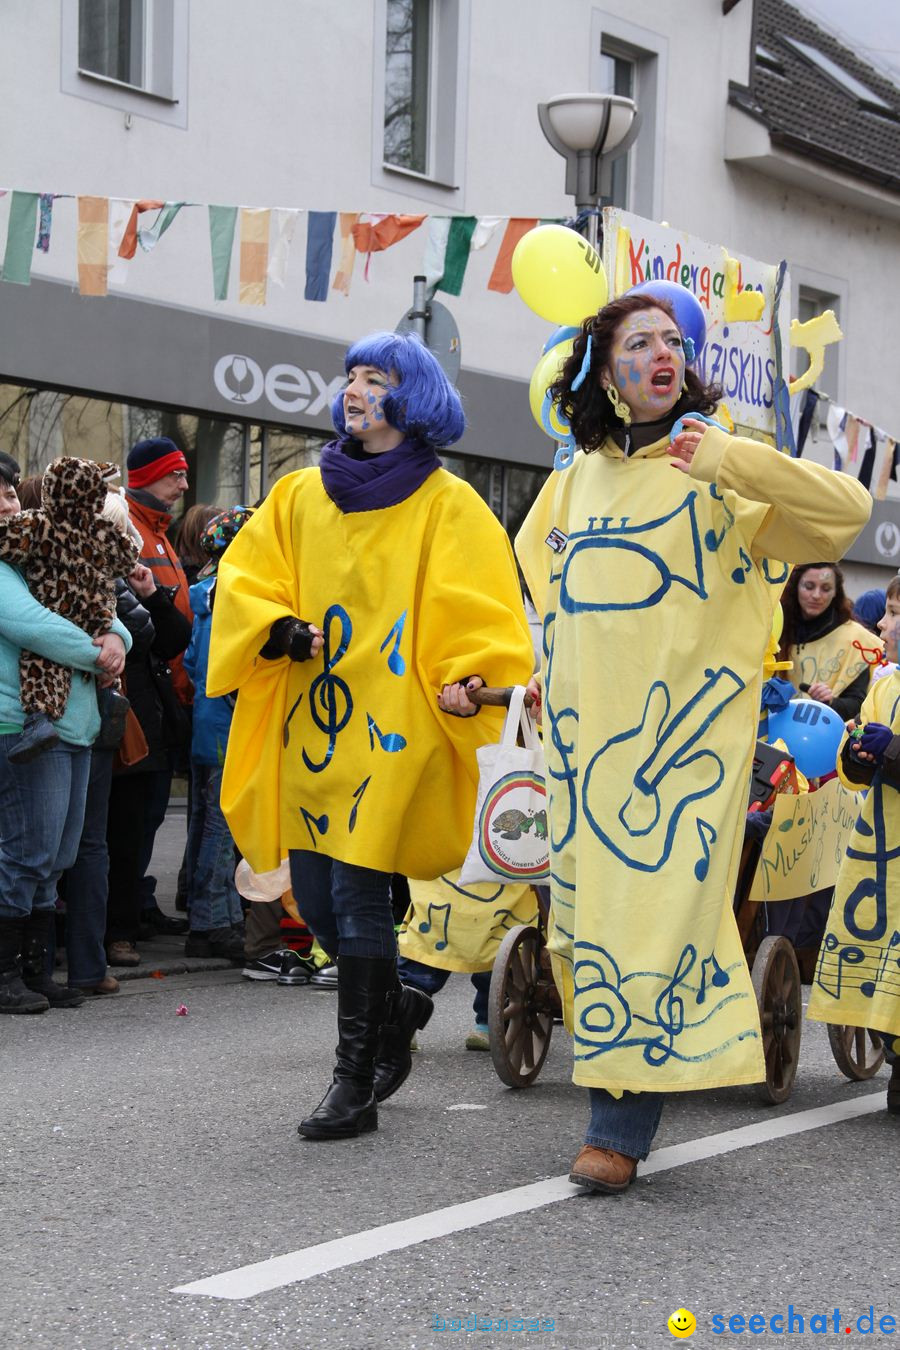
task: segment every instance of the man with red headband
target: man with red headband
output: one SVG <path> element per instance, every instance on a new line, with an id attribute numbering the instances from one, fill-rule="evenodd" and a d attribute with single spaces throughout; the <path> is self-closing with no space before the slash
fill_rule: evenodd
<path id="1" fill-rule="evenodd" d="M 172 519 L 173 508 L 188 488 L 188 464 L 183 452 L 168 437 L 158 437 L 137 442 L 128 453 L 126 496 L 131 519 L 142 537 L 141 563 L 149 568 L 157 586 L 171 588 L 175 605 L 188 621 L 192 621 L 187 582 L 182 566 L 166 534 Z M 182 932 L 186 926 L 181 920 L 168 917 L 160 910 L 155 899 L 155 879 L 147 874 L 156 833 L 164 818 L 168 803 L 175 752 L 174 748 L 168 754 L 169 763 L 167 768 L 149 769 L 142 764 L 145 791 L 144 802 L 144 832 L 139 881 L 142 894 L 142 926 L 158 932 Z M 165 705 L 167 684 L 182 705 L 190 705 L 192 697 L 192 686 L 183 666 L 182 654 L 164 662 L 156 661 L 154 677 L 160 695 Z M 189 743 L 189 721 L 183 720 Z"/>

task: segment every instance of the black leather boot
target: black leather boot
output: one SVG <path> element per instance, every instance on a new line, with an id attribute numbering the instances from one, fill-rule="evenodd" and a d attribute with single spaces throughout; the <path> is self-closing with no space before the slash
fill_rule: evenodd
<path id="1" fill-rule="evenodd" d="M 410 1044 L 415 1031 L 424 1028 L 433 1013 L 433 1001 L 428 994 L 414 987 L 398 982 L 389 996 L 386 1020 L 381 1030 L 376 1057 L 374 1088 L 376 1100 L 382 1102 L 396 1092 L 409 1075 L 412 1065 Z"/>
<path id="2" fill-rule="evenodd" d="M 0 1014 L 21 1014 L 46 1012 L 50 1006 L 47 998 L 30 990 L 22 980 L 21 955 L 25 918 L 0 918 Z"/>
<path id="3" fill-rule="evenodd" d="M 336 1052 L 337 1060 L 332 1083 L 316 1110 L 298 1125 L 299 1133 L 309 1139 L 323 1140 L 348 1138 L 377 1129 L 377 1105 L 373 1089 L 376 1051 L 386 1011 L 387 996 L 396 979 L 396 962 L 394 958 L 374 958 L 338 956 L 338 1023 L 339 1039 Z"/>
<path id="4" fill-rule="evenodd" d="M 55 983 L 46 971 L 46 954 L 55 915 L 53 910 L 34 910 L 25 922 L 22 955 L 23 980 L 28 989 L 45 997 L 51 1008 L 71 1008 L 79 1006 L 85 1002 L 85 995 L 75 988 Z"/>

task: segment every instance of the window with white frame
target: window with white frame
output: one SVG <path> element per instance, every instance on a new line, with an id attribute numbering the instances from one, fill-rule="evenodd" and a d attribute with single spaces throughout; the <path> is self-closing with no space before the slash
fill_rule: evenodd
<path id="1" fill-rule="evenodd" d="M 186 126 L 188 11 L 189 0 L 68 0 L 62 5 L 61 84 L 63 92 L 180 126 Z"/>
<path id="2" fill-rule="evenodd" d="M 437 200 L 446 200 L 448 192 L 460 189 L 464 135 L 461 123 L 465 107 L 465 62 L 460 59 L 467 36 L 471 0 L 376 0 L 376 45 L 374 125 L 382 130 L 373 144 L 373 176 L 376 182 Z"/>
<path id="3" fill-rule="evenodd" d="M 659 215 L 662 183 L 662 164 L 658 149 L 664 142 L 664 124 L 668 52 L 668 39 L 664 36 L 598 8 L 592 11 L 590 89 L 595 92 L 623 95 L 634 99 L 641 118 L 641 128 L 636 141 L 627 152 L 613 160 L 611 195 L 603 199 L 603 205 L 615 205 L 652 219 Z"/>

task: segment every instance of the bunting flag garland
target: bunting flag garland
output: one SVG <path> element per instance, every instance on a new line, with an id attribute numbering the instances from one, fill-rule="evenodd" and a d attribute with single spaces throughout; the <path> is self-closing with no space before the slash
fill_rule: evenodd
<path id="1" fill-rule="evenodd" d="M 118 256 L 127 259 L 133 258 L 136 252 L 138 236 L 138 226 L 139 216 L 148 210 L 162 210 L 166 205 L 165 201 L 147 199 L 136 201 L 133 205 L 132 210 L 118 249 Z"/>
<path id="2" fill-rule="evenodd" d="M 266 293 L 270 220 L 270 208 L 241 208 L 239 302 L 243 304 L 261 306 L 266 304 Z"/>
<path id="3" fill-rule="evenodd" d="M 331 268 L 333 240 L 337 216 L 335 212 L 309 211 L 306 256 L 306 281 L 304 295 L 305 300 L 322 302 L 327 300 L 329 279 Z"/>
<path id="4" fill-rule="evenodd" d="M 359 213 L 341 212 L 339 216 L 339 228 L 341 239 L 341 247 L 338 266 L 331 288 L 349 296 L 351 282 L 356 253 L 356 245 L 353 229 L 360 219 Z"/>
<path id="5" fill-rule="evenodd" d="M 437 288 L 457 297 L 461 292 L 470 253 L 471 243 L 478 220 L 473 216 L 451 218 L 443 275 Z"/>
<path id="6" fill-rule="evenodd" d="M 153 225 L 146 229 L 138 228 L 137 235 L 138 242 L 143 251 L 149 253 L 156 245 L 163 234 L 167 231 L 184 205 L 183 201 L 176 203 L 164 203 Z"/>
<path id="7" fill-rule="evenodd" d="M 272 248 L 267 273 L 269 280 L 280 287 L 284 287 L 287 271 L 287 266 L 290 249 L 300 211 L 296 209 L 277 208 L 273 210 L 275 243 Z"/>
<path id="8" fill-rule="evenodd" d="M 238 208 L 233 206 L 208 205 L 208 209 L 213 275 L 214 298 L 218 301 L 225 300 L 227 296 Z"/>
<path id="9" fill-rule="evenodd" d="M 357 250 L 367 254 L 365 274 L 367 280 L 370 260 L 373 253 L 387 249 L 404 238 L 424 222 L 426 215 L 389 214 L 375 217 L 369 222 L 360 222 L 351 228 Z"/>
<path id="10" fill-rule="evenodd" d="M 431 216 L 428 223 L 426 243 L 422 266 L 428 294 L 432 296 L 443 276 L 450 229 L 450 217 Z"/>
<path id="11" fill-rule="evenodd" d="M 38 236 L 35 248 L 47 254 L 49 250 L 52 225 L 52 207 L 57 194 L 49 193 L 41 193 L 39 197 L 39 215 Z"/>
<path id="12" fill-rule="evenodd" d="M 31 278 L 31 268 L 37 220 L 39 193 L 13 191 L 10 207 L 6 249 L 3 264 L 3 280 L 29 286 Z"/>
<path id="13" fill-rule="evenodd" d="M 483 249 L 492 239 L 499 225 L 506 218 L 498 216 L 483 216 L 477 218 L 476 227 L 471 240 L 471 247 L 472 251 Z"/>
<path id="14" fill-rule="evenodd" d="M 107 197 L 79 196 L 77 200 L 78 213 L 77 248 L 78 281 L 80 293 L 86 296 L 105 296 L 107 292 L 107 248 L 109 203 Z"/>
<path id="15" fill-rule="evenodd" d="M 512 255 L 519 240 L 538 224 L 538 218 L 510 218 L 503 237 L 495 264 L 488 283 L 488 289 L 505 294 L 513 290 L 513 282 L 511 266 Z"/>

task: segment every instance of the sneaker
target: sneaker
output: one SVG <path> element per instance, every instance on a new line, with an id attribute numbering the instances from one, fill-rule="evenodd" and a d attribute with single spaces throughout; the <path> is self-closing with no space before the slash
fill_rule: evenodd
<path id="1" fill-rule="evenodd" d="M 301 957 L 295 950 L 289 949 L 283 953 L 281 967 L 277 981 L 279 985 L 292 986 L 309 984 L 313 976 L 317 974 L 317 967 L 314 961 Z"/>
<path id="2" fill-rule="evenodd" d="M 311 986 L 322 989 L 332 990 L 336 990 L 338 985 L 338 971 L 336 965 L 330 965 L 316 970 L 316 973 L 312 975 L 309 982 Z"/>
<path id="3" fill-rule="evenodd" d="M 465 1042 L 465 1049 L 475 1051 L 490 1051 L 490 1039 L 488 1026 L 484 1024 L 476 1023 L 474 1031 L 467 1036 Z"/>
<path id="4" fill-rule="evenodd" d="M 289 953 L 286 948 L 280 948 L 258 958 L 246 960 L 241 973 L 244 978 L 260 981 L 273 981 L 277 980 L 281 971 L 283 958 Z"/>

